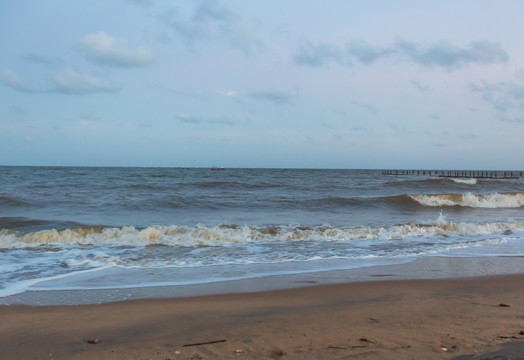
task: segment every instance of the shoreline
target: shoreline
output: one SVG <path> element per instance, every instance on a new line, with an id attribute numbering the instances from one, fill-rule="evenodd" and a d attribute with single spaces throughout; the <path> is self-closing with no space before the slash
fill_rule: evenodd
<path id="1" fill-rule="evenodd" d="M 83 305 L 145 299 L 184 298 L 191 297 L 231 294 L 253 293 L 327 285 L 366 282 L 402 280 L 409 280 L 456 279 L 515 274 L 524 274 L 524 258 L 520 256 L 453 257 L 433 256 L 427 256 L 407 262 L 384 265 L 378 265 L 347 269 L 306 272 L 265 276 L 254 276 L 243 279 L 181 285 L 114 287 L 99 289 L 92 289 L 32 290 L 0 298 L 0 307 L 6 305 L 52 306 L 57 305 Z M 174 269 L 157 269 L 161 275 L 167 278 Z M 100 276 L 108 276 L 101 272 Z"/>
<path id="2" fill-rule="evenodd" d="M 194 297 L 142 299 L 92 305 L 64 306 L 0 306 L 0 358 L 5 359 L 161 359 L 333 359 L 349 358 L 370 359 L 477 359 L 488 353 L 524 355 L 524 274 L 508 274 L 465 278 L 398 280 L 373 281 L 331 284 L 249 293 L 219 294 Z"/>

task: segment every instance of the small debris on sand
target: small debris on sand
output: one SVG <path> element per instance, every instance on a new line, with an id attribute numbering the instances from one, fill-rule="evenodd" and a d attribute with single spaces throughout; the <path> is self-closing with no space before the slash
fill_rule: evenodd
<path id="1" fill-rule="evenodd" d="M 336 346 L 332 345 L 328 345 L 327 348 L 328 349 L 346 350 L 347 348 L 348 347 Z"/>
<path id="2" fill-rule="evenodd" d="M 219 339 L 221 340 L 216 340 L 204 342 L 197 343 L 185 344 L 184 343 L 183 347 L 187 347 L 203 345 L 213 344 L 226 342 L 226 340 L 224 339 Z"/>
<path id="3" fill-rule="evenodd" d="M 366 338 L 360 338 L 359 341 L 364 342 L 370 343 L 374 343 L 374 342 Z"/>
<path id="4" fill-rule="evenodd" d="M 275 349 L 273 350 L 267 351 L 265 355 L 271 358 L 275 359 L 279 359 L 281 358 L 286 354 L 285 351 L 284 351 L 280 349 Z"/>

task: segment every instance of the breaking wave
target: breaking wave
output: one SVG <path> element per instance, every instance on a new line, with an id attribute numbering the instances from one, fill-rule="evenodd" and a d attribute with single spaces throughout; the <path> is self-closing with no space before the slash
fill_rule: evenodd
<path id="1" fill-rule="evenodd" d="M 450 180 L 456 183 L 464 184 L 473 185 L 477 184 L 477 179 L 473 178 L 450 178 Z"/>
<path id="2" fill-rule="evenodd" d="M 400 181 L 392 181 L 387 185 L 395 187 L 413 186 L 415 187 L 429 185 L 433 185 L 438 186 L 446 184 L 458 184 L 475 185 L 483 181 L 476 178 L 456 178 L 438 177 L 436 178 L 407 179 Z"/>
<path id="3" fill-rule="evenodd" d="M 410 198 L 422 205 L 431 207 L 448 206 L 457 206 L 475 208 L 518 208 L 524 206 L 524 193 L 520 192 L 504 193 L 476 194 L 468 193 L 470 192 L 462 194 L 440 194 L 418 195 L 410 195 Z"/>
<path id="4" fill-rule="evenodd" d="M 259 227 L 255 226 L 223 225 L 210 226 L 198 225 L 193 227 L 185 226 L 153 226 L 141 229 L 130 226 L 119 228 L 90 227 L 86 228 L 75 228 L 60 230 L 48 230 L 25 233 L 18 233 L 4 229 L 0 231 L 0 248 L 22 248 L 37 247 L 47 245 L 99 245 L 111 247 L 161 245 L 186 247 L 205 246 L 227 246 L 240 243 L 311 242 L 332 242 L 363 240 L 383 240 L 438 236 L 468 236 L 498 234 L 509 234 L 514 231 L 524 230 L 524 222 L 493 222 L 479 223 L 475 222 L 463 223 L 448 222 L 441 216 L 434 224 L 416 224 L 412 223 L 389 226 L 374 227 L 358 226 L 339 227 L 325 226 L 312 227 L 290 226 Z"/>

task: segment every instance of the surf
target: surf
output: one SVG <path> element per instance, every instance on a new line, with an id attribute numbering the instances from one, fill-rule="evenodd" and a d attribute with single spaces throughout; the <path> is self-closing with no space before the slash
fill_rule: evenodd
<path id="1" fill-rule="evenodd" d="M 448 222 L 439 217 L 433 224 L 421 224 L 411 223 L 388 226 L 332 226 L 328 225 L 316 226 L 268 226 L 264 227 L 243 225 L 221 225 L 209 226 L 205 225 L 187 226 L 150 226 L 142 229 L 131 226 L 119 228 L 88 227 L 20 233 L 4 229 L 0 231 L 0 248 L 24 248 L 45 246 L 82 245 L 107 246 L 109 247 L 163 245 L 188 247 L 211 246 L 227 246 L 237 244 L 278 243 L 295 242 L 342 242 L 362 240 L 379 240 L 402 239 L 425 236 L 482 235 L 524 230 L 524 222 L 517 221 L 509 222 Z"/>
<path id="2" fill-rule="evenodd" d="M 477 194 L 469 192 L 465 193 L 459 194 L 445 194 L 409 195 L 410 198 L 419 204 L 430 207 L 455 206 L 474 208 L 519 208 L 524 206 L 524 193 L 520 192 L 500 193 Z"/>

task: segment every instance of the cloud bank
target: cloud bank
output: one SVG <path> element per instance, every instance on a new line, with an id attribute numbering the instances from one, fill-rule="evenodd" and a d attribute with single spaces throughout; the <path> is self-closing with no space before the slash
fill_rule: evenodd
<path id="1" fill-rule="evenodd" d="M 88 74 L 75 72 L 70 69 L 66 69 L 64 73 L 55 76 L 52 80 L 53 86 L 51 91 L 66 94 L 83 95 L 92 93 L 109 92 L 114 92 L 118 89 L 108 81 L 100 78 L 96 78 Z"/>
<path id="2" fill-rule="evenodd" d="M 154 56 L 151 51 L 143 47 L 130 48 L 125 40 L 111 37 L 104 32 L 87 35 L 79 41 L 78 46 L 84 52 L 88 59 L 98 64 L 103 65 L 121 67 L 135 67 L 146 66 L 154 61 Z"/>
<path id="3" fill-rule="evenodd" d="M 487 64 L 503 63 L 509 61 L 509 56 L 499 43 L 484 40 L 480 41 L 475 41 L 463 47 L 456 46 L 444 41 L 440 41 L 429 44 L 422 44 L 400 39 L 393 46 L 387 47 L 374 46 L 360 40 L 354 40 L 347 42 L 343 47 L 322 42 L 317 43 L 307 42 L 299 46 L 293 56 L 293 60 L 297 65 L 315 67 L 324 66 L 334 62 L 341 65 L 352 66 L 356 62 L 366 65 L 370 65 L 386 57 L 393 57 L 427 67 L 439 67 L 450 71 L 472 64 Z"/>
<path id="4" fill-rule="evenodd" d="M 451 70 L 456 69 L 471 63 L 484 64 L 491 64 L 503 62 L 508 62 L 509 56 L 499 43 L 487 41 L 478 41 L 472 42 L 467 46 L 461 48 L 444 41 L 440 41 L 429 45 L 418 44 L 404 40 L 398 40 L 396 46 L 403 55 L 413 62 L 426 66 L 439 66 Z"/>

